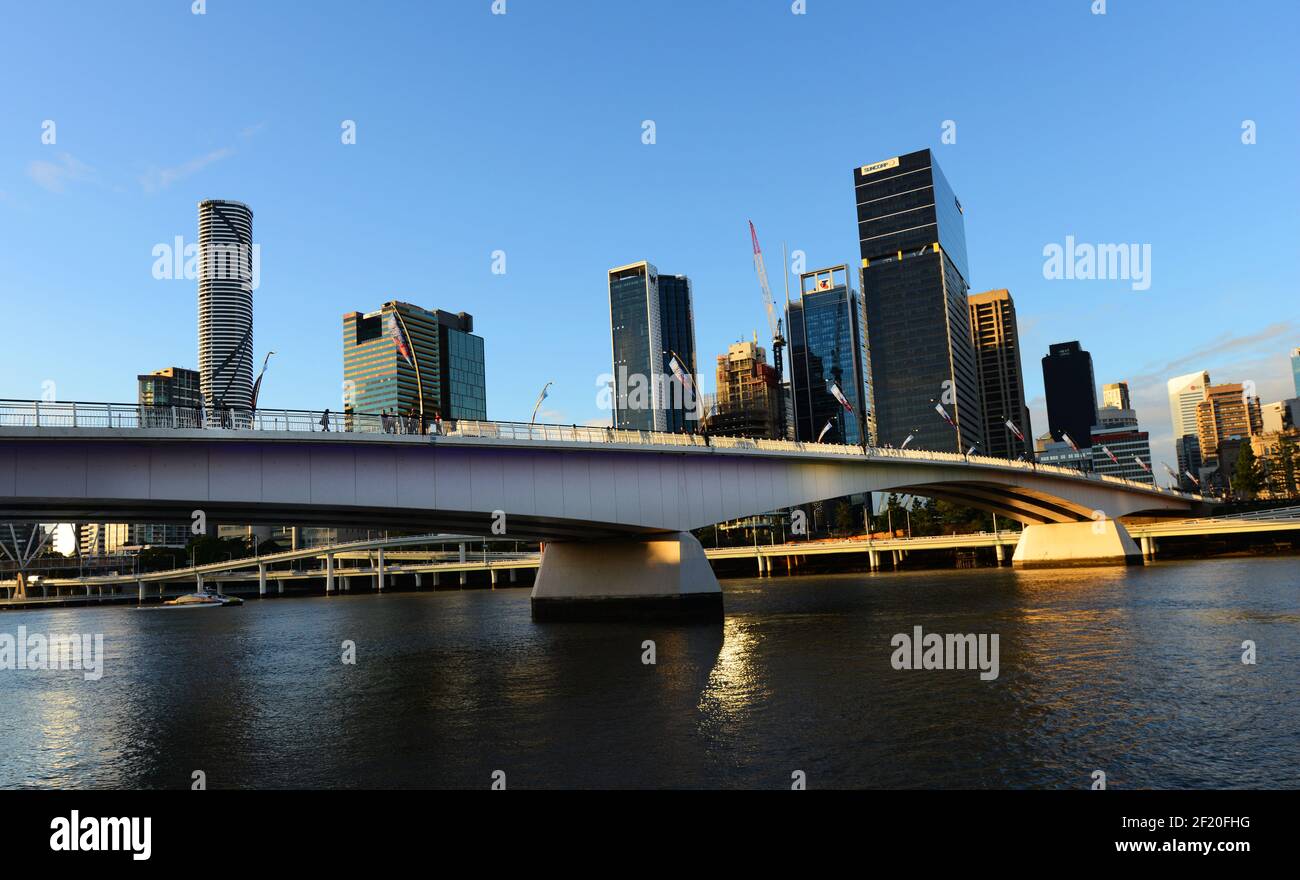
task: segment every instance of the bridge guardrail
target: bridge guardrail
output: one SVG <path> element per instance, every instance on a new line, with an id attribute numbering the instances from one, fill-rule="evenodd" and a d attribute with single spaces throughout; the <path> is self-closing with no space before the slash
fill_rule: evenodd
<path id="1" fill-rule="evenodd" d="M 1186 500 L 1203 500 L 1202 496 L 1108 475 L 1089 473 L 1061 466 L 977 455 L 886 447 L 866 447 L 793 441 L 630 430 L 599 426 L 562 425 L 476 420 L 446 420 L 398 414 L 303 410 L 228 408 L 218 409 L 116 403 L 0 400 L 0 427 L 24 427 L 139 429 L 157 428 L 318 433 L 328 432 L 368 435 L 425 435 L 435 442 L 438 437 L 496 439 L 517 442 L 557 442 L 612 443 L 655 446 L 759 450 L 930 462 L 939 461 L 1055 475 L 1111 484 Z"/>

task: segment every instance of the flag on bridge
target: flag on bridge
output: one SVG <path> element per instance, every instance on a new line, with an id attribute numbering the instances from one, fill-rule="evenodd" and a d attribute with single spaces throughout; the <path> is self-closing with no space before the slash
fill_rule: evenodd
<path id="1" fill-rule="evenodd" d="M 1069 436 L 1067 432 L 1062 431 L 1062 439 L 1065 440 L 1074 452 L 1079 452 L 1079 448 L 1073 439 Z"/>
<path id="2" fill-rule="evenodd" d="M 832 383 L 830 387 L 830 392 L 843 407 L 850 413 L 854 413 L 854 409 L 837 384 Z"/>
<path id="3" fill-rule="evenodd" d="M 1024 442 L 1024 437 L 1022 433 L 1014 423 L 1009 418 L 1005 423 L 1006 427 L 1013 433 L 1020 442 Z"/>
<path id="4" fill-rule="evenodd" d="M 1101 447 L 1102 451 L 1109 457 L 1114 464 L 1119 465 L 1120 463 L 1114 454 L 1109 450 L 1107 446 L 1103 444 Z"/>
<path id="5" fill-rule="evenodd" d="M 1184 472 L 1186 476 L 1190 479 L 1197 488 L 1200 488 L 1200 483 L 1198 478 L 1192 474 L 1191 474 L 1190 470 L 1185 470 Z"/>
<path id="6" fill-rule="evenodd" d="M 684 401 L 687 406 L 686 417 L 697 421 L 702 418 L 702 403 L 697 392 L 693 378 L 687 370 L 678 355 L 674 352 L 670 352 L 669 367 L 687 395 Z"/>
<path id="7" fill-rule="evenodd" d="M 915 436 L 910 433 L 900 446 L 899 449 L 904 449 L 913 438 Z"/>
<path id="8" fill-rule="evenodd" d="M 950 427 L 956 428 L 956 425 L 943 406 L 942 403 L 937 403 L 935 407 L 936 412 L 948 423 Z"/>
<path id="9" fill-rule="evenodd" d="M 1148 465 L 1143 462 L 1141 458 L 1135 455 L 1133 458 L 1146 473 L 1150 473 L 1150 469 Z"/>
<path id="10" fill-rule="evenodd" d="M 413 361 L 409 344 L 396 315 L 393 311 L 388 314 L 388 331 L 395 344 L 398 351 L 402 357 L 409 365 L 413 365 Z"/>
<path id="11" fill-rule="evenodd" d="M 820 443 L 823 438 L 830 430 L 833 424 L 832 420 L 828 420 L 828 421 L 819 434 L 816 442 Z"/>

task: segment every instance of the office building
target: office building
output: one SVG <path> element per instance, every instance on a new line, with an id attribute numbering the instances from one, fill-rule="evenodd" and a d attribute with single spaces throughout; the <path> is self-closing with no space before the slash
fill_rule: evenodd
<path id="1" fill-rule="evenodd" d="M 1262 433 L 1273 433 L 1284 432 L 1294 427 L 1300 427 L 1300 398 L 1294 398 L 1267 404 L 1261 406 Z"/>
<path id="2" fill-rule="evenodd" d="M 1290 360 L 1293 376 L 1294 389 L 1297 398 L 1300 398 L 1300 346 L 1292 350 Z"/>
<path id="3" fill-rule="evenodd" d="M 989 455 L 1013 459 L 1031 453 L 1032 430 L 1029 411 L 1026 407 L 1014 301 L 1006 289 L 989 291 L 969 296 L 971 334 L 977 362 L 985 437 L 982 452 Z M 1008 425 L 1012 423 L 1022 434 L 1019 439 Z"/>
<path id="4" fill-rule="evenodd" d="M 1138 423 L 1135 410 L 1127 408 L 1120 408 L 1112 406 L 1103 406 L 1098 411 L 1098 415 L 1095 427 L 1105 428 L 1128 427 L 1137 427 Z"/>
<path id="5" fill-rule="evenodd" d="M 142 407 L 149 407 L 140 411 L 141 427 L 199 427 L 203 401 L 200 383 L 200 375 L 198 371 L 177 367 L 169 367 L 149 374 L 137 375 L 138 404 Z"/>
<path id="6" fill-rule="evenodd" d="M 1205 387 L 1205 397 L 1197 406 L 1197 431 L 1203 463 L 1207 465 L 1218 463 L 1220 446 L 1224 441 L 1234 438 L 1247 438 L 1263 431 L 1261 406 L 1257 397 L 1246 397 L 1243 384 L 1237 383 L 1224 383 Z"/>
<path id="7" fill-rule="evenodd" d="M 853 169 L 861 263 L 861 281 L 871 409 L 879 444 L 899 445 L 911 433 L 913 448 L 961 452 L 986 438 L 980 402 L 979 374 L 971 333 L 967 293 L 972 283 L 967 258 L 962 207 L 928 148 Z M 934 408 L 941 403 L 957 428 L 950 426 Z"/>
<path id="8" fill-rule="evenodd" d="M 253 211 L 240 201 L 206 200 L 199 203 L 198 321 L 198 354 L 201 391 L 209 408 L 247 409 L 251 407 L 253 382 L 253 309 L 254 255 L 252 239 Z"/>
<path id="9" fill-rule="evenodd" d="M 1042 358 L 1042 364 L 1049 432 L 1054 440 L 1061 440 L 1066 432 L 1080 449 L 1091 445 L 1090 432 L 1097 419 L 1096 385 L 1090 353 L 1082 349 L 1078 341 L 1051 344 L 1048 355 Z"/>
<path id="10" fill-rule="evenodd" d="M 1138 430 L 1135 419 L 1131 425 L 1094 426 L 1092 433 L 1091 462 L 1092 471 L 1099 474 L 1119 477 L 1148 484 L 1154 484 L 1148 432 Z"/>
<path id="11" fill-rule="evenodd" d="M 393 299 L 370 313 L 353 312 L 343 315 L 345 413 L 387 413 L 404 417 L 422 416 L 426 426 L 438 415 L 445 421 L 465 419 L 482 420 L 487 419 L 484 340 L 474 333 L 473 317 L 466 312 L 452 313 L 441 310 L 431 310 Z"/>
<path id="12" fill-rule="evenodd" d="M 791 363 L 791 382 L 796 440 L 802 441 L 860 445 L 866 437 L 870 443 L 869 382 L 861 331 L 862 321 L 861 301 L 849 282 L 849 268 L 847 264 L 806 272 L 800 276 L 800 298 L 787 306 L 787 330 Z M 836 385 L 854 410 L 848 413 L 830 389 Z"/>
<path id="13" fill-rule="evenodd" d="M 623 430 L 688 431 L 695 430 L 701 403 L 695 399 L 698 390 L 691 282 L 685 275 L 660 275 L 656 267 L 647 260 L 610 269 L 608 275 L 614 384 L 613 399 L 613 426 Z M 670 361 L 676 353 L 693 387 L 685 388 L 674 376 Z"/>
<path id="14" fill-rule="evenodd" d="M 766 362 L 766 350 L 754 340 L 730 344 L 727 354 L 718 356 L 716 368 L 716 392 L 708 409 L 708 431 L 714 435 L 777 439 L 778 396 L 775 369 Z"/>
<path id="15" fill-rule="evenodd" d="M 1102 406 L 1123 410 L 1128 410 L 1132 409 L 1128 382 L 1122 382 L 1104 384 L 1102 390 Z"/>

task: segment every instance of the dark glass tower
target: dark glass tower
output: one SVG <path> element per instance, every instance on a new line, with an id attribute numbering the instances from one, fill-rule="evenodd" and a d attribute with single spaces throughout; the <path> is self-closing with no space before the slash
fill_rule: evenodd
<path id="1" fill-rule="evenodd" d="M 829 420 L 831 425 L 821 442 L 857 445 L 862 443 L 863 419 L 869 424 L 869 381 L 861 334 L 861 301 L 848 283 L 848 265 L 841 265 L 802 274 L 800 278 L 800 299 L 787 305 L 787 322 L 792 371 L 791 382 L 796 440 L 815 442 Z M 837 385 L 853 407 L 855 413 L 849 414 L 831 393 L 831 385 Z"/>
<path id="2" fill-rule="evenodd" d="M 1097 423 L 1097 412 L 1094 374 L 1090 353 L 1081 349 L 1078 340 L 1050 345 L 1048 356 L 1042 357 L 1042 364 L 1049 428 L 1053 440 L 1060 441 L 1065 431 L 1080 449 L 1091 446 L 1091 427 Z"/>
<path id="3" fill-rule="evenodd" d="M 608 271 L 614 380 L 613 423 L 617 429 L 671 431 L 694 430 L 695 423 L 693 405 L 673 376 L 669 359 L 676 352 L 695 384 L 697 376 L 691 282 L 683 275 L 660 275 L 654 265 L 643 261 Z"/>
<path id="4" fill-rule="evenodd" d="M 1032 454 L 1030 414 L 1025 402 L 1015 306 L 1009 291 L 1003 289 L 970 295 L 969 300 L 972 338 L 980 374 L 980 386 L 986 435 L 982 449 L 985 454 L 1012 459 Z M 1009 421 L 1021 431 L 1022 440 L 1006 425 Z"/>
<path id="5" fill-rule="evenodd" d="M 860 244 L 862 291 L 872 410 L 879 444 L 900 445 L 910 433 L 915 435 L 911 446 L 944 451 L 962 451 L 985 438 L 976 360 L 970 332 L 967 295 L 970 285 L 962 208 L 928 149 L 854 169 L 854 176 Z M 949 426 L 934 409 L 941 402 L 958 429 Z"/>

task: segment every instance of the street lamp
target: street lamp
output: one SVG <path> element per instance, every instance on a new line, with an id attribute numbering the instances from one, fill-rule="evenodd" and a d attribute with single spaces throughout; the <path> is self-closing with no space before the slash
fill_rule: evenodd
<path id="1" fill-rule="evenodd" d="M 542 389 L 536 402 L 530 420 L 530 425 L 534 424 L 541 405 L 548 395 L 548 390 L 554 382 L 548 381 Z"/>

